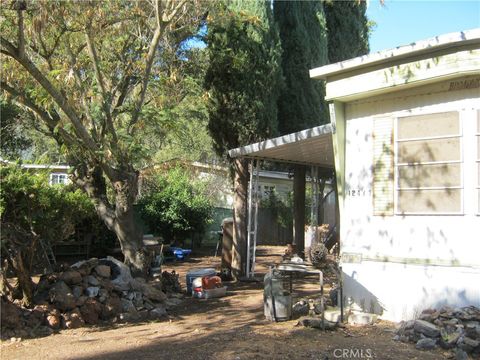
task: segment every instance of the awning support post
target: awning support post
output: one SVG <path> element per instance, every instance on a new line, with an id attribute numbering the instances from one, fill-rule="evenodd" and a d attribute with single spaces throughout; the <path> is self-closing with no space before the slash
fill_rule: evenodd
<path id="1" fill-rule="evenodd" d="M 248 212 L 247 235 L 247 249 L 246 270 L 245 274 L 248 279 L 250 276 L 250 247 L 252 236 L 252 205 L 253 183 L 253 160 L 249 160 L 249 171 L 250 179 L 249 177 L 248 198 Z"/>
<path id="2" fill-rule="evenodd" d="M 315 232 L 315 242 L 319 241 L 318 240 L 318 233 L 317 229 L 318 223 L 318 217 L 319 199 L 318 194 L 319 190 L 318 185 L 318 168 L 312 165 L 311 169 L 311 173 L 312 195 L 311 218 L 311 224 Z"/>
<path id="3" fill-rule="evenodd" d="M 260 192 L 258 188 L 259 178 L 259 166 L 260 160 L 256 160 L 255 173 L 254 190 L 255 188 L 254 197 L 254 212 L 253 247 L 252 259 L 251 274 L 253 278 L 255 274 L 256 254 L 256 249 L 258 229 L 258 214 L 259 200 L 259 196 Z"/>
<path id="4" fill-rule="evenodd" d="M 246 278 L 254 277 L 256 244 L 257 240 L 258 220 L 258 211 L 259 193 L 258 189 L 259 173 L 259 161 L 251 160 L 249 166 L 250 175 L 248 199 L 248 213 L 247 236 L 247 248 L 246 271 Z"/>

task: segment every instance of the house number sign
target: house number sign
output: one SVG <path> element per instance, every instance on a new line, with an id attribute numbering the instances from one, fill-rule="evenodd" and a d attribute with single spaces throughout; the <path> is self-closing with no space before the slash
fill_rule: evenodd
<path id="1" fill-rule="evenodd" d="M 372 194 L 372 190 L 370 189 L 351 189 L 347 191 L 347 195 L 353 197 L 358 197 L 371 196 Z"/>

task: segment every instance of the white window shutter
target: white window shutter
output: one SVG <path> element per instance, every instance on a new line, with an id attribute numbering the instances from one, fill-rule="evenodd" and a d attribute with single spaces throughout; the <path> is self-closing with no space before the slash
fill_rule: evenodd
<path id="1" fill-rule="evenodd" d="M 373 201 L 374 215 L 387 216 L 394 215 L 394 153 L 393 130 L 393 118 L 376 118 L 374 121 L 374 137 L 373 182 Z"/>

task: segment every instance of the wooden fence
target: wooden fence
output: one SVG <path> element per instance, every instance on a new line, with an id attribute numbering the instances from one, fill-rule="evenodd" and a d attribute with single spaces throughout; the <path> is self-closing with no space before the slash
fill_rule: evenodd
<path id="1" fill-rule="evenodd" d="M 291 223 L 284 227 L 280 224 L 278 222 L 276 218 L 270 209 L 260 208 L 259 207 L 258 220 L 257 245 L 285 245 L 293 241 L 293 227 Z"/>

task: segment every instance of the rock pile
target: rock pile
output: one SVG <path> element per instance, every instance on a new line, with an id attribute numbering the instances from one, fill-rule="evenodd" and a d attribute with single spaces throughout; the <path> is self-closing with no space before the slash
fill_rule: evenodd
<path id="1" fill-rule="evenodd" d="M 467 354 L 471 354 L 474 356 L 480 356 L 480 309 L 473 306 L 460 308 L 454 308 L 445 306 L 438 310 L 428 309 L 423 311 L 417 320 L 413 320 L 401 322 L 394 338 L 394 340 L 405 342 L 415 342 L 418 349 L 425 350 L 429 350 L 439 346 L 444 349 L 452 349 L 456 354 L 457 359 L 468 359 Z"/>
<path id="2" fill-rule="evenodd" d="M 86 324 L 93 325 L 103 321 L 131 321 L 153 319 L 158 319 L 167 316 L 168 309 L 179 304 L 184 296 L 179 293 L 170 293 L 168 297 L 162 290 L 162 283 L 160 279 L 152 283 L 148 283 L 142 278 L 133 278 L 128 267 L 114 258 L 99 259 L 95 258 L 77 263 L 60 273 L 55 273 L 43 276 L 36 287 L 34 298 L 35 307 L 31 309 L 21 308 L 3 299 L 1 305 L 2 325 L 2 338 L 23 337 L 46 335 L 57 329 L 68 329 L 80 327 Z M 179 279 L 175 274 L 163 272 L 168 279 L 168 288 L 174 288 L 180 290 L 175 281 Z"/>

